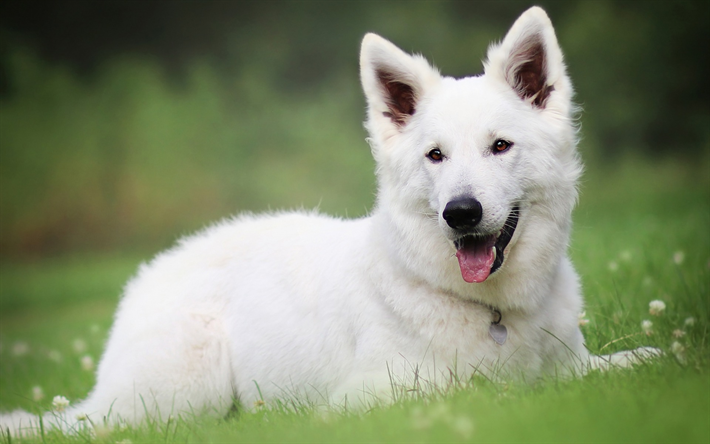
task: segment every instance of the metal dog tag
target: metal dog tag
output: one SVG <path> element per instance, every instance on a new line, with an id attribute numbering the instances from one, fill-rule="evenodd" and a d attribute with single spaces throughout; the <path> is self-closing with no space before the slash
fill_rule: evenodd
<path id="1" fill-rule="evenodd" d="M 492 338 L 497 344 L 502 345 L 506 342 L 507 336 L 507 329 L 504 325 L 496 323 L 492 323 L 489 327 L 489 334 Z"/>

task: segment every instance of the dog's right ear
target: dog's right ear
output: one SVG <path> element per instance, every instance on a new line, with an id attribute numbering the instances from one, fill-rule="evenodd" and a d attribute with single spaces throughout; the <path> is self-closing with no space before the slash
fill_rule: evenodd
<path id="1" fill-rule="evenodd" d="M 368 103 L 369 119 L 371 124 L 384 124 L 399 131 L 403 129 L 417 110 L 418 103 L 427 89 L 436 85 L 441 78 L 439 72 L 430 66 L 422 56 L 412 56 L 404 52 L 388 41 L 375 34 L 367 33 L 362 42 L 360 57 L 360 69 L 362 86 Z"/>

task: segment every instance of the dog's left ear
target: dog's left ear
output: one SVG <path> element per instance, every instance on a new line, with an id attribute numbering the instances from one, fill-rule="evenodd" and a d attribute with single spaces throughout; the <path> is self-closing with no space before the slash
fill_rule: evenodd
<path id="1" fill-rule="evenodd" d="M 511 28 L 502 43 L 490 47 L 485 65 L 485 75 L 502 79 L 515 90 L 519 97 L 539 109 L 546 109 L 554 97 L 557 109 L 561 106 L 568 109 L 572 94 L 571 85 L 566 75 L 562 52 L 559 47 L 551 21 L 543 9 L 536 7 L 532 7 L 522 14 Z"/>

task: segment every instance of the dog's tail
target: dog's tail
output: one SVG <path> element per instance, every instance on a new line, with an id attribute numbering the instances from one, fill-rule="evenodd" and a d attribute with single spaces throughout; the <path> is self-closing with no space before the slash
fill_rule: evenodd
<path id="1" fill-rule="evenodd" d="M 0 437 L 10 443 L 12 438 L 21 437 L 40 436 L 52 430 L 60 430 L 66 434 L 76 434 L 91 428 L 93 424 L 87 416 L 80 413 L 83 409 L 79 406 L 61 412 L 55 411 L 46 412 L 42 414 L 33 413 L 21 410 L 17 410 L 7 413 L 0 413 Z"/>
<path id="2" fill-rule="evenodd" d="M 0 414 L 0 437 L 9 442 L 14 437 L 40 434 L 43 426 L 43 420 L 40 420 L 41 417 L 35 414 L 21 410 L 14 411 Z"/>

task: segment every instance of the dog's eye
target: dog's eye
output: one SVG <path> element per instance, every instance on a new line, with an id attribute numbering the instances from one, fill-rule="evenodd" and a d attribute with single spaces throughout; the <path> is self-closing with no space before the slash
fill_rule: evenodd
<path id="1" fill-rule="evenodd" d="M 443 155 L 440 150 L 440 149 L 436 148 L 431 150 L 431 151 L 427 153 L 427 157 L 433 162 L 437 163 L 442 161 L 443 159 Z"/>
<path id="2" fill-rule="evenodd" d="M 503 139 L 499 139 L 494 142 L 494 143 L 492 147 L 492 150 L 494 154 L 501 153 L 506 151 L 514 144 Z"/>

